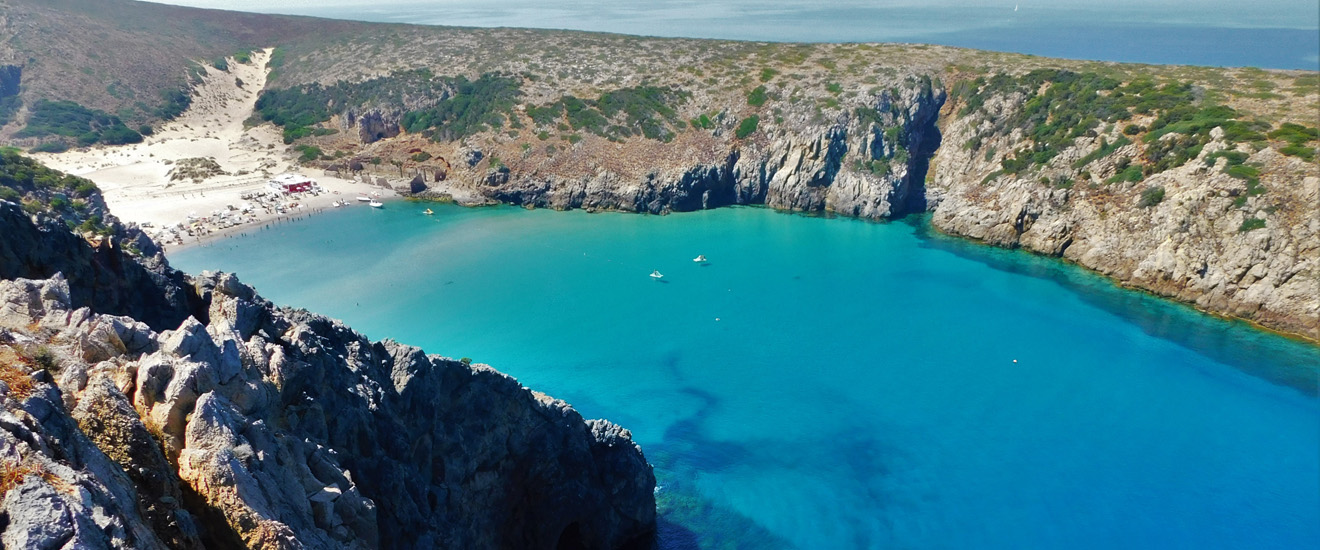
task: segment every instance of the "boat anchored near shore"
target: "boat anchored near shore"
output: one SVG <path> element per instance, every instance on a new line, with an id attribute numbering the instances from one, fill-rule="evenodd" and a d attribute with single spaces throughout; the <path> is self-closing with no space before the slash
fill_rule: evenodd
<path id="1" fill-rule="evenodd" d="M 703 255 L 699 255 L 691 261 L 695 262 L 706 262 L 707 258 Z"/>
<path id="2" fill-rule="evenodd" d="M 368 203 L 371 207 L 376 208 L 383 208 L 384 204 L 384 203 L 381 202 L 376 200 L 372 200 Z"/>
<path id="3" fill-rule="evenodd" d="M 423 212 L 424 215 L 428 215 L 429 216 L 434 214 L 434 212 L 432 209 L 428 208 Z"/>
<path id="4" fill-rule="evenodd" d="M 657 270 L 653 270 L 653 271 L 649 276 L 654 279 L 659 279 L 663 278 L 663 274 L 662 274 Z"/>

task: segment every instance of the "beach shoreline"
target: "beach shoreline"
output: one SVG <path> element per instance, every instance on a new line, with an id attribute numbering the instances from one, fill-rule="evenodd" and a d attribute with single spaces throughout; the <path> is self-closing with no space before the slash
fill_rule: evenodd
<path id="1" fill-rule="evenodd" d="M 272 49 L 252 51 L 250 63 L 239 63 L 230 57 L 227 71 L 208 66 L 189 109 L 136 144 L 75 149 L 61 153 L 32 153 L 33 158 L 53 168 L 95 182 L 111 211 L 121 221 L 137 225 L 161 245 L 176 250 L 332 209 L 337 200 L 357 207 L 357 195 L 386 199 L 398 196 L 389 183 L 376 176 L 355 178 L 304 169 L 283 139 L 279 129 L 268 123 L 250 126 L 257 99 L 266 85 Z M 275 193 L 267 183 L 280 174 L 294 174 L 316 181 L 320 192 Z"/>

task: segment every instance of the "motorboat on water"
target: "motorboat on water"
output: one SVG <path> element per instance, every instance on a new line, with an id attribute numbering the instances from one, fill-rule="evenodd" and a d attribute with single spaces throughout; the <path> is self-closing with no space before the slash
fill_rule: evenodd
<path id="1" fill-rule="evenodd" d="M 707 260 L 705 256 L 703 255 L 699 255 L 691 261 L 696 262 L 706 262 Z"/>
<path id="2" fill-rule="evenodd" d="M 663 275 L 657 270 L 653 270 L 653 271 L 650 275 L 650 277 L 657 280 L 663 278 Z"/>
<path id="3" fill-rule="evenodd" d="M 434 211 L 432 209 L 428 208 L 423 212 L 426 215 L 433 215 L 434 213 Z"/>
<path id="4" fill-rule="evenodd" d="M 383 208 L 384 204 L 384 203 L 375 200 L 371 200 L 369 203 L 370 206 L 374 208 Z"/>

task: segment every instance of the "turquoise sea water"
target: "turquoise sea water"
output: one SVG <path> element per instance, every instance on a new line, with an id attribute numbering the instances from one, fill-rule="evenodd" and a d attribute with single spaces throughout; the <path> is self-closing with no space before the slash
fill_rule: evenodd
<path id="1" fill-rule="evenodd" d="M 356 207 L 170 254 L 177 268 L 234 270 L 269 299 L 339 317 L 373 338 L 390 337 L 438 353 L 488 363 L 574 405 L 587 417 L 605 417 L 629 427 L 657 469 L 662 511 L 661 548 L 1320 548 L 1320 412 L 1315 376 L 1320 350 L 1116 286 L 1063 262 L 927 234 L 922 221 L 885 223 L 803 217 L 756 208 L 731 208 L 666 216 L 437 207 L 434 218 L 421 215 L 422 205 L 392 202 L 382 211 Z"/>

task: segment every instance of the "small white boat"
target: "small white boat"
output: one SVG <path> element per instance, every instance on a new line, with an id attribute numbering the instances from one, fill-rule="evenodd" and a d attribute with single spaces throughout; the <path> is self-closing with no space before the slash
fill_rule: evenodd
<path id="1" fill-rule="evenodd" d="M 658 279 L 656 280 L 663 278 L 663 275 L 657 270 L 653 270 L 653 272 L 649 275 L 654 279 Z"/>
<path id="2" fill-rule="evenodd" d="M 370 206 L 374 208 L 383 208 L 384 204 L 384 203 L 375 200 L 371 200 L 369 203 Z"/>
<path id="3" fill-rule="evenodd" d="M 694 262 L 706 262 L 707 260 L 705 256 L 704 255 L 700 255 L 692 260 Z"/>
<path id="4" fill-rule="evenodd" d="M 372 200 L 371 198 L 365 195 L 359 195 L 356 197 L 357 201 L 364 202 L 368 202 Z"/>
<path id="5" fill-rule="evenodd" d="M 434 212 L 432 209 L 428 208 L 423 212 L 424 214 L 429 216 L 434 214 Z"/>

